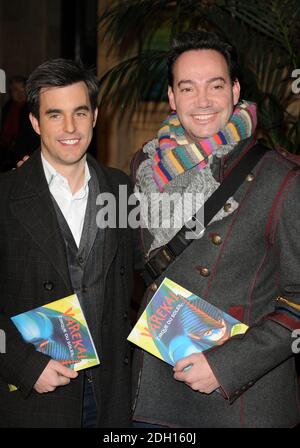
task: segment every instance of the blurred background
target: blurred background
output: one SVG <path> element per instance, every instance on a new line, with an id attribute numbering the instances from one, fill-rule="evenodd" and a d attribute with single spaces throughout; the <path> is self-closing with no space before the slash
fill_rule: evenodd
<path id="1" fill-rule="evenodd" d="M 94 68 L 100 80 L 100 118 L 90 150 L 99 161 L 128 171 L 131 157 L 145 141 L 154 137 L 159 126 L 169 109 L 166 99 L 167 85 L 165 55 L 173 36 L 179 32 L 191 28 L 199 28 L 217 32 L 222 37 L 236 46 L 240 57 L 243 97 L 259 103 L 259 124 L 258 135 L 274 147 L 284 147 L 292 154 L 300 154 L 300 0 L 292 0 L 165 0 L 0 0 L 0 68 L 5 71 L 7 79 L 7 94 L 1 95 L 0 162 L 8 170 L 15 159 L 33 151 L 38 142 L 29 125 L 24 94 L 24 82 L 33 69 L 45 60 L 58 57 L 81 59 L 86 66 Z"/>

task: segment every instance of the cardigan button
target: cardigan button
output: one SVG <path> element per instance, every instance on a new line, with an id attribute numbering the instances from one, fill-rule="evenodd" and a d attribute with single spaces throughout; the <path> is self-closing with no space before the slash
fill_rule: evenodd
<path id="1" fill-rule="evenodd" d="M 156 284 L 154 283 L 153 282 L 150 286 L 150 290 L 153 292 L 155 292 L 158 288 Z"/>
<path id="2" fill-rule="evenodd" d="M 45 285 L 43 285 L 45 290 L 48 291 L 52 291 L 54 287 L 54 284 L 50 281 L 48 281 L 43 284 Z"/>

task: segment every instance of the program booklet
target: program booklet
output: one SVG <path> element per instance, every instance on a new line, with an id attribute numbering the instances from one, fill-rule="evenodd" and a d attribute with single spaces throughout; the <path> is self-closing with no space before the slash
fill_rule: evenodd
<path id="1" fill-rule="evenodd" d="M 34 345 L 37 351 L 44 353 L 68 367 L 77 371 L 95 366 L 100 363 L 88 326 L 78 299 L 77 294 L 73 295 L 57 300 L 48 304 L 15 316 L 11 318 L 25 341 Z M 10 390 L 16 390 L 15 386 L 9 385 Z"/>
<path id="2" fill-rule="evenodd" d="M 223 344 L 229 338 L 235 335 L 246 333 L 248 326 L 169 279 L 165 278 L 144 311 L 129 335 L 128 340 L 164 361 L 173 366 L 181 359 L 195 353 L 204 351 L 214 346 Z"/>

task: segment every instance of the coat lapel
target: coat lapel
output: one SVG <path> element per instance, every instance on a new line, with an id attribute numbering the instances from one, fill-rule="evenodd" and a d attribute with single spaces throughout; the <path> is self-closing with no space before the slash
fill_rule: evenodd
<path id="1" fill-rule="evenodd" d="M 64 282 L 67 288 L 71 290 L 71 285 L 68 268 L 64 242 L 62 237 L 44 173 L 40 155 L 40 151 L 36 151 L 18 172 L 18 180 L 10 198 L 10 205 L 12 213 L 26 230 L 32 239 L 41 249 L 46 259 L 48 259 Z"/>
<path id="2" fill-rule="evenodd" d="M 118 228 L 108 228 L 103 229 L 104 235 L 103 261 L 104 271 L 104 280 L 105 278 L 110 266 L 116 254 L 119 242 L 119 233 Z M 100 194 L 103 193 L 112 193 L 116 195 L 116 193 L 113 189 L 108 178 L 106 176 L 100 165 L 90 156 L 88 156 L 87 160 L 89 164 L 93 167 L 97 175 L 100 190 Z M 101 207 L 97 205 L 96 210 L 96 216 Z M 97 230 L 93 236 L 95 241 L 96 236 L 99 231 L 97 227 Z M 116 197 L 117 208 L 118 206 L 118 198 Z M 101 248 L 98 249 L 101 250 Z"/>
<path id="3" fill-rule="evenodd" d="M 97 237 L 99 230 L 96 224 L 96 217 L 97 213 L 96 200 L 97 196 L 99 193 L 99 185 L 98 178 L 95 171 L 92 166 L 89 166 L 91 175 L 91 178 L 89 182 L 89 193 L 87 205 L 85 215 L 84 225 L 80 242 L 79 251 L 84 250 L 85 256 L 87 259 L 89 255 Z M 102 244 L 100 249 L 102 251 Z"/>

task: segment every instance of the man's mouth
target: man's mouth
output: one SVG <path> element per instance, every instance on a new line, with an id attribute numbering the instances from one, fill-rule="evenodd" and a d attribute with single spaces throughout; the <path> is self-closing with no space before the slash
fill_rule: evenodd
<path id="1" fill-rule="evenodd" d="M 65 146 L 73 146 L 77 145 L 80 141 L 80 139 L 78 138 L 76 139 L 63 139 L 59 140 L 60 143 Z"/>
<path id="2" fill-rule="evenodd" d="M 213 114 L 196 114 L 192 115 L 193 119 L 196 121 L 200 123 L 206 123 L 211 121 L 216 117 L 216 113 L 211 113 Z"/>

